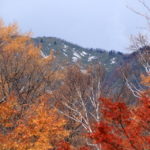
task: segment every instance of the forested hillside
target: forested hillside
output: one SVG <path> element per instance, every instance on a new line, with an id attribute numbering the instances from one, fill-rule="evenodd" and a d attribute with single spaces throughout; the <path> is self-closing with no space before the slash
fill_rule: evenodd
<path id="1" fill-rule="evenodd" d="M 127 54 L 112 50 L 108 51 L 100 49 L 92 49 L 84 48 L 75 44 L 70 43 L 64 40 L 52 37 L 40 37 L 32 39 L 34 40 L 35 45 L 40 47 L 41 49 L 41 56 L 44 58 L 48 57 L 51 52 L 52 52 L 55 57 L 55 63 L 60 69 L 66 67 L 68 67 L 72 65 L 78 65 L 81 70 L 81 71 L 85 71 L 90 66 L 99 65 L 103 67 L 105 71 L 105 76 L 104 81 L 105 86 L 107 85 L 106 89 L 107 93 L 107 97 L 109 95 L 108 92 L 108 87 L 112 89 L 111 92 L 116 92 L 116 91 L 120 92 L 122 86 L 124 86 L 124 80 L 122 77 L 123 72 L 125 72 L 128 77 L 128 79 L 132 81 L 136 86 L 138 86 L 137 82 L 139 82 L 140 78 L 140 74 L 144 72 L 144 70 L 140 62 L 139 61 L 140 56 L 145 50 L 144 48 L 140 49 L 135 52 L 131 52 Z"/>
<path id="2" fill-rule="evenodd" d="M 0 25 L 0 150 L 150 150 L 150 57 L 150 49 L 149 45 L 138 44 L 137 51 L 130 54 L 125 54 L 113 51 L 108 52 L 100 49 L 87 49 L 56 38 L 31 38 L 29 33 L 24 34 L 20 33 L 16 24 L 6 25 L 1 20 Z M 141 36 L 136 38 L 137 42 Z"/>
<path id="3" fill-rule="evenodd" d="M 129 55 L 121 53 L 122 52 L 113 51 L 115 50 L 108 51 L 100 49 L 92 49 L 84 48 L 75 44 L 70 43 L 64 40 L 52 37 L 37 37 L 39 38 L 34 38 L 33 40 L 36 45 L 41 46 L 42 53 L 43 57 L 45 57 L 49 55 L 50 51 L 54 50 L 54 54 L 59 62 L 64 63 L 66 62 L 66 65 L 73 64 L 78 62 L 80 63 L 85 67 L 90 64 L 95 64 L 100 63 L 98 64 L 103 64 L 107 70 L 107 71 L 111 71 L 117 66 L 123 63 L 125 58 L 126 60 L 129 56 Z"/>

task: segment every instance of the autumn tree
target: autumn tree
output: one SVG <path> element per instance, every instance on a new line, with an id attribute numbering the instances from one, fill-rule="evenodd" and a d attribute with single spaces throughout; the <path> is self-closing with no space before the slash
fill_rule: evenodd
<path id="1" fill-rule="evenodd" d="M 0 125 L 3 127 L 0 135 L 0 149 L 9 150 L 13 149 L 16 150 L 23 150 L 27 149 L 38 150 L 47 150 L 53 148 L 54 148 L 55 144 L 61 141 L 70 134 L 69 133 L 68 131 L 64 129 L 65 124 L 67 123 L 65 119 L 61 116 L 58 114 L 57 110 L 51 109 L 49 107 L 47 99 L 43 96 L 40 101 L 38 101 L 35 103 L 30 105 L 28 109 L 24 113 L 22 117 L 16 120 L 15 121 L 15 116 L 20 113 L 19 106 L 20 105 L 16 103 L 15 97 L 11 96 L 10 99 L 0 105 L 1 111 L 0 115 L 1 119 Z"/>
<path id="2" fill-rule="evenodd" d="M 60 141 L 67 137 L 68 133 L 64 128 L 66 121 L 63 117 L 58 114 L 57 110 L 50 107 L 50 101 L 49 101 L 54 82 L 59 78 L 59 73 L 55 70 L 55 66 L 53 66 L 54 58 L 51 53 L 47 58 L 42 58 L 40 49 L 33 44 L 29 34 L 21 34 L 18 29 L 17 25 L 14 24 L 5 26 L 1 20 L 0 25 L 0 149 L 5 150 L 24 150 L 28 149 L 32 150 L 36 149 L 42 150 L 40 149 L 46 150 L 54 147 L 55 143 Z"/>
<path id="3" fill-rule="evenodd" d="M 65 76 L 64 82 L 60 89 L 54 93 L 55 99 L 59 100 L 57 105 L 56 106 L 60 113 L 67 117 L 70 121 L 69 128 L 70 128 L 72 132 L 70 134 L 70 140 L 72 139 L 73 144 L 78 143 L 78 145 L 87 144 L 98 149 L 99 149 L 96 144 L 92 143 L 91 142 L 90 140 L 86 138 L 85 133 L 92 133 L 92 123 L 95 122 L 99 122 L 101 118 L 101 115 L 99 110 L 100 108 L 100 104 L 98 100 L 98 99 L 102 94 L 103 89 L 102 88 L 104 76 L 104 69 L 102 66 L 98 65 L 94 66 L 90 66 L 87 70 L 82 70 L 76 65 L 77 66 L 72 66 L 67 69 Z"/>
<path id="4" fill-rule="evenodd" d="M 54 76 L 55 73 L 54 68 L 52 70 L 53 58 L 55 58 L 51 55 L 46 58 L 42 58 L 40 48 L 35 47 L 31 39 L 29 34 L 20 34 L 18 28 L 16 24 L 12 24 L 7 26 L 4 25 L 2 21 L 0 23 L 0 101 L 4 101 L 11 92 L 14 92 L 19 99 L 20 103 L 24 104 L 28 103 L 32 103 L 33 100 L 38 98 L 40 96 L 47 91 L 51 91 L 52 87 L 52 83 L 57 79 Z"/>
<path id="5" fill-rule="evenodd" d="M 142 66 L 143 66 L 144 70 L 145 70 L 143 74 L 149 76 L 150 72 L 150 40 L 148 34 L 149 36 L 150 18 L 150 7 L 146 1 L 142 0 L 136 0 L 138 3 L 142 8 L 143 12 L 140 11 L 132 6 L 128 6 L 129 9 L 136 14 L 142 17 L 146 20 L 147 24 L 147 27 L 145 27 L 147 34 L 140 33 L 136 35 L 131 35 L 130 42 L 131 40 L 131 43 L 129 47 L 129 50 L 131 50 L 139 54 L 138 55 L 137 59 Z M 131 91 L 135 97 L 141 97 L 141 91 L 142 91 L 146 88 L 145 84 L 143 88 L 143 86 L 138 86 L 141 88 L 137 88 L 132 82 L 130 82 L 126 76 L 125 74 L 124 76 L 125 80 L 128 87 Z"/>
<path id="6" fill-rule="evenodd" d="M 110 99 L 104 98 L 100 98 L 102 119 L 99 123 L 95 125 L 95 131 L 91 134 L 89 134 L 89 137 L 94 140 L 97 144 L 100 144 L 101 149 L 104 150 L 141 150 L 141 149 L 145 150 L 150 149 L 150 92 L 149 88 L 141 92 L 141 97 L 139 98 L 139 102 L 137 105 L 133 105 L 129 106 L 122 102 L 114 102 Z M 142 84 L 149 86 L 150 82 L 150 75 L 146 75 L 148 76 L 142 76 Z"/>

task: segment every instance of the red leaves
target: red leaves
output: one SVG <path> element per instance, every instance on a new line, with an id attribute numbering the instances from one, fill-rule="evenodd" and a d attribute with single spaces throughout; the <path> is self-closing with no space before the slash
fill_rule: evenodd
<path id="1" fill-rule="evenodd" d="M 55 150 L 71 150 L 70 144 L 66 142 L 61 142 L 60 144 L 59 142 L 58 148 Z"/>
<path id="2" fill-rule="evenodd" d="M 95 129 L 94 133 L 90 134 L 90 138 L 95 140 L 97 144 L 100 143 L 98 144 L 102 144 L 103 148 L 106 147 L 108 148 L 108 146 L 110 150 L 112 149 L 113 150 L 113 147 L 119 149 L 117 150 L 121 150 L 121 148 L 119 148 L 119 144 L 117 143 L 121 143 L 121 138 L 116 136 L 117 135 L 113 134 L 113 127 L 109 126 L 107 123 L 101 122 L 95 126 L 96 131 Z"/>
<path id="3" fill-rule="evenodd" d="M 91 150 L 86 146 L 82 147 L 78 149 L 79 148 L 72 148 L 70 144 L 66 142 L 60 142 L 57 149 L 55 150 Z"/>
<path id="4" fill-rule="evenodd" d="M 89 148 L 85 146 L 86 147 L 81 147 L 80 150 L 91 150 Z"/>
<path id="5" fill-rule="evenodd" d="M 94 126 L 94 130 L 92 134 L 89 134 L 89 137 L 102 147 L 103 150 L 133 150 L 150 149 L 150 99 L 147 97 L 143 97 L 141 100 L 141 104 L 138 106 L 128 106 L 124 103 L 118 102 L 112 102 L 111 99 L 102 98 L 100 99 L 101 103 L 101 107 L 102 119 L 99 123 Z"/>
<path id="6" fill-rule="evenodd" d="M 129 123 L 129 122 L 128 118 L 129 120 L 130 110 L 129 112 L 127 105 L 126 107 L 125 103 L 118 102 L 114 102 L 114 103 L 110 100 L 105 98 L 101 98 L 100 101 L 102 102 L 102 106 L 101 111 L 103 115 L 103 118 L 105 118 L 105 120 L 117 123 L 120 122 L 121 119 L 125 124 L 125 122 L 128 123 Z"/>

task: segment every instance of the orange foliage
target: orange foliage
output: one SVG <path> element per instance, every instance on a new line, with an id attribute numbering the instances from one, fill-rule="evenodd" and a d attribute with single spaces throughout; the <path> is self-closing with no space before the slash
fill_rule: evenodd
<path id="1" fill-rule="evenodd" d="M 0 148 L 10 150 L 8 149 L 23 150 L 27 149 L 34 150 L 47 150 L 51 148 L 57 143 L 61 140 L 68 136 L 68 131 L 64 130 L 64 126 L 66 123 L 65 119 L 59 116 L 56 110 L 48 108 L 48 105 L 43 98 L 40 102 L 29 107 L 21 119 L 17 120 L 16 125 L 13 124 L 14 129 L 10 131 L 7 132 L 7 134 L 2 134 L 0 135 L 0 139 L 2 142 L 2 144 L 0 144 Z M 1 108 L 5 111 L 7 108 L 6 116 L 8 111 L 12 113 L 14 111 L 11 105 L 1 104 Z M 11 114 L 8 113 L 8 119 L 10 118 Z M 8 120 L 7 123 L 9 122 Z"/>
<path id="2" fill-rule="evenodd" d="M 142 83 L 143 85 L 150 86 L 150 75 L 148 76 L 143 75 L 141 76 L 142 80 Z"/>
<path id="3" fill-rule="evenodd" d="M 63 128 L 67 122 L 63 117 L 58 114 L 57 110 L 49 107 L 45 91 L 47 89 L 51 92 L 49 83 L 51 83 L 50 80 L 56 80 L 56 77 L 62 79 L 63 75 L 60 76 L 59 71 L 52 73 L 49 69 L 49 64 L 54 60 L 53 54 L 46 58 L 42 58 L 40 54 L 40 49 L 35 47 L 32 43 L 29 34 L 23 35 L 20 34 L 16 25 L 10 25 L 6 27 L 0 21 L 0 89 L 0 150 L 46 150 L 56 148 L 57 143 L 65 139 L 70 133 Z M 101 121 L 93 127 L 93 132 L 87 136 L 92 140 L 103 150 L 150 150 L 150 89 L 149 91 L 150 81 L 150 75 L 146 76 L 142 75 L 142 83 L 149 88 L 143 93 L 143 97 L 139 99 L 139 104 L 136 106 L 129 106 L 122 102 L 114 102 L 110 99 L 104 98 L 100 98 L 101 114 Z M 57 150 L 71 150 L 75 149 L 65 142 L 58 145 Z M 88 150 L 87 146 L 79 149 L 82 150 Z"/>
<path id="4" fill-rule="evenodd" d="M 55 144 L 67 137 L 69 133 L 64 128 L 66 121 L 63 117 L 61 117 L 55 109 L 48 107 L 47 96 L 49 95 L 46 90 L 51 91 L 51 87 L 53 80 L 57 80 L 54 73 L 50 68 L 54 58 L 52 52 L 48 58 L 42 58 L 40 51 L 40 48 L 35 47 L 30 37 L 30 34 L 20 34 L 17 25 L 14 24 L 6 26 L 0 20 L 0 150 L 47 150 L 54 147 Z"/>
<path id="5" fill-rule="evenodd" d="M 56 78 L 56 74 L 53 67 L 54 57 L 52 51 L 51 53 L 47 58 L 43 58 L 41 55 L 41 51 L 40 47 L 36 47 L 33 43 L 30 37 L 30 34 L 21 34 L 16 24 L 13 24 L 6 26 L 1 22 L 0 23 L 0 99 L 7 99 L 7 95 L 8 97 L 12 92 L 16 94 L 19 98 L 18 100 L 22 103 L 32 103 L 32 101 L 36 100 L 40 96 L 44 94 L 47 88 L 50 92 L 52 84 L 57 80 Z"/>
<path id="6" fill-rule="evenodd" d="M 0 125 L 4 127 L 12 127 L 13 125 L 13 120 L 14 122 L 13 117 L 17 114 L 17 110 L 16 112 L 15 108 L 17 105 L 17 101 L 16 96 L 15 98 L 13 94 L 12 94 L 8 97 L 7 101 L 1 103 L 3 104 L 0 104 Z"/>

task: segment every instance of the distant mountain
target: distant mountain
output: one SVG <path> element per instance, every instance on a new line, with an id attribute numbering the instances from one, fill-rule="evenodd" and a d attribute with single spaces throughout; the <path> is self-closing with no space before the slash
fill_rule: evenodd
<path id="1" fill-rule="evenodd" d="M 118 90 L 118 94 L 124 82 L 120 75 L 120 68 L 122 68 L 129 65 L 130 70 L 126 71 L 129 76 L 129 80 L 131 80 L 138 88 L 138 84 L 140 79 L 140 74 L 145 71 L 144 70 L 142 66 L 138 61 L 139 53 L 139 51 L 131 53 L 132 54 L 125 54 L 120 52 L 114 51 L 108 51 L 101 49 L 92 49 L 84 48 L 75 44 L 73 44 L 64 40 L 58 38 L 52 37 L 36 37 L 38 38 L 33 38 L 35 45 L 40 46 L 41 46 L 41 55 L 44 57 L 48 56 L 51 50 L 53 50 L 54 54 L 56 57 L 56 63 L 63 67 L 65 64 L 65 66 L 69 65 L 74 64 L 77 62 L 81 63 L 81 68 L 85 69 L 89 64 L 97 64 L 97 63 L 101 64 L 105 67 L 106 71 L 106 82 L 107 88 L 111 88 L 116 94 Z"/>
<path id="2" fill-rule="evenodd" d="M 49 55 L 50 52 L 53 48 L 54 52 L 54 56 L 55 55 L 58 62 L 60 63 L 73 64 L 77 62 L 80 62 L 85 68 L 88 64 L 92 64 L 99 63 L 103 64 L 108 72 L 112 71 L 115 68 L 119 65 L 123 64 L 124 60 L 125 59 L 123 58 L 128 56 L 120 52 L 110 51 L 109 52 L 105 50 L 101 49 L 90 49 L 84 48 L 75 44 L 73 44 L 61 39 L 52 37 L 38 37 L 33 39 L 36 45 L 41 45 L 42 47 L 42 55 L 45 56 Z"/>

